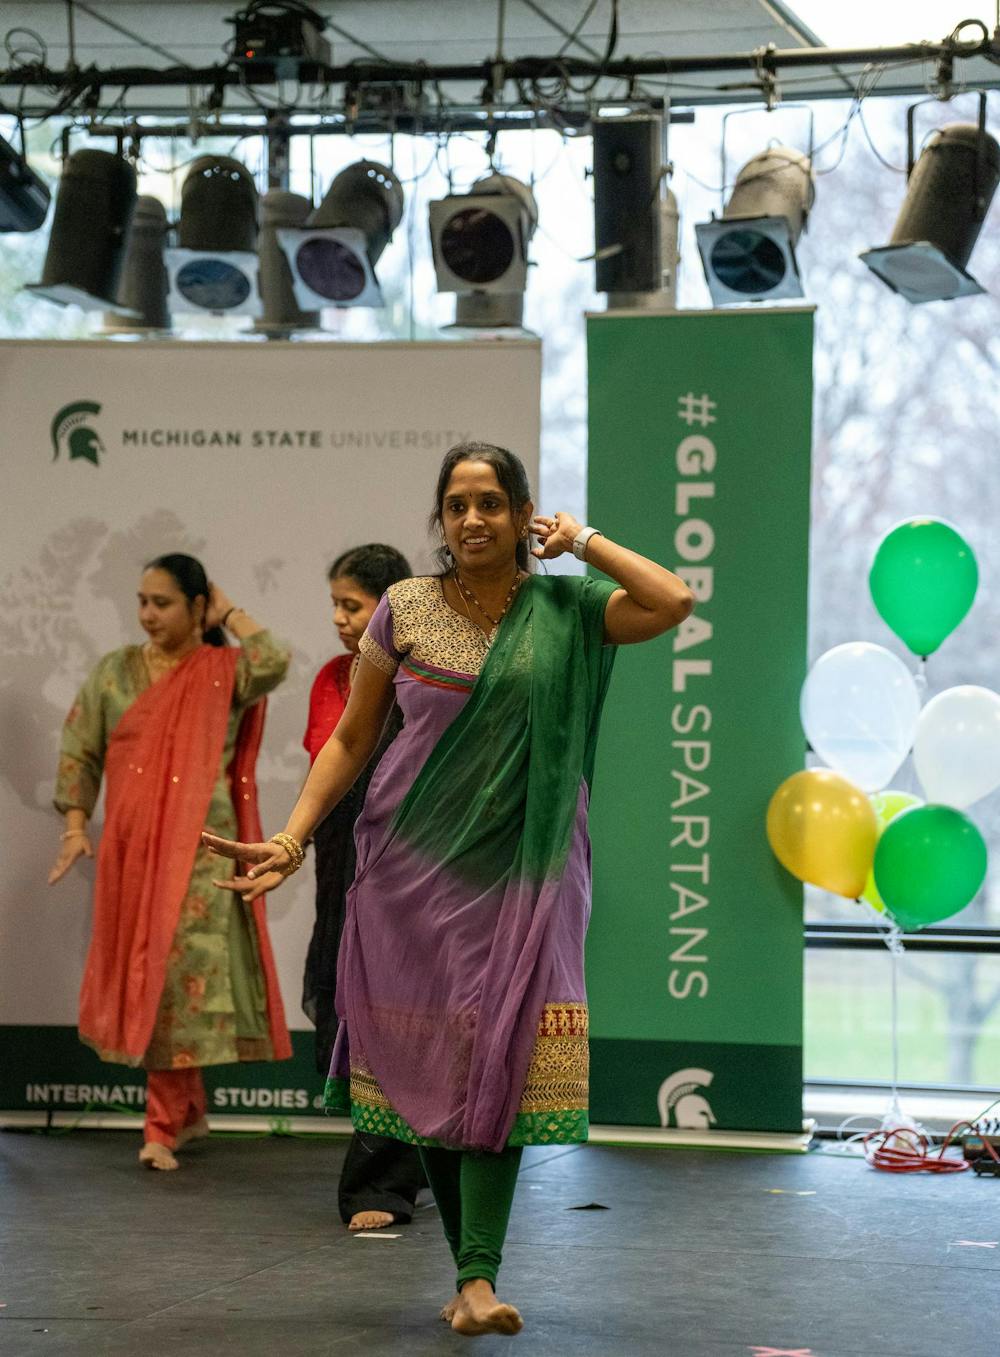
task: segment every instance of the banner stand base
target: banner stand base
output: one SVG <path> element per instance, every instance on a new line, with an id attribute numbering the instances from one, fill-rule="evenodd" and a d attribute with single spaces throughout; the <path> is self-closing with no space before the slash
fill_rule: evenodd
<path id="1" fill-rule="evenodd" d="M 757 1132 L 734 1130 L 703 1130 L 695 1128 L 670 1128 L 605 1125 L 590 1125 L 589 1144 L 669 1148 L 677 1148 L 776 1153 L 802 1153 L 807 1150 L 816 1126 L 815 1120 L 803 1120 L 802 1132 Z"/>
<path id="2" fill-rule="evenodd" d="M 273 1116 L 208 1115 L 210 1131 L 217 1133 L 232 1132 L 281 1135 L 286 1134 L 302 1135 L 307 1134 L 350 1136 L 354 1131 L 349 1117 L 337 1116 L 293 1117 L 277 1113 Z M 89 1112 L 55 1111 L 50 1118 L 45 1111 L 0 1111 L 0 1130 L 23 1130 L 50 1127 L 54 1130 L 77 1128 L 83 1130 L 141 1130 L 144 1112 L 138 1109 L 134 1116 L 111 1112 Z"/>
<path id="3" fill-rule="evenodd" d="M 589 1144 L 608 1145 L 781 1153 L 803 1153 L 808 1147 L 817 1123 L 811 1119 L 803 1121 L 802 1133 L 730 1131 L 603 1125 L 591 1125 Z M 353 1129 L 348 1117 L 272 1117 L 227 1115 L 209 1118 L 210 1131 L 218 1133 L 235 1132 L 239 1133 L 350 1136 Z M 53 1113 L 50 1123 L 45 1112 L 0 1112 L 0 1130 L 23 1130 L 43 1128 L 49 1124 L 54 1131 L 77 1127 L 83 1130 L 140 1130 L 142 1113 L 132 1117 L 117 1113 L 60 1111 Z"/>

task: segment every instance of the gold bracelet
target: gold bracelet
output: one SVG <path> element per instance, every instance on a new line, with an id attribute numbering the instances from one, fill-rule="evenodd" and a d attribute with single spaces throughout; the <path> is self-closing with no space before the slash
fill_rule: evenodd
<path id="1" fill-rule="evenodd" d="M 78 829 L 68 829 L 61 833 L 60 838 L 61 840 L 65 840 L 71 837 L 78 836 L 87 836 L 88 831 L 82 827 Z"/>
<path id="2" fill-rule="evenodd" d="M 290 834 L 282 832 L 271 836 L 269 841 L 276 844 L 285 850 L 289 857 L 289 864 L 285 869 L 277 868 L 283 876 L 291 875 L 301 867 L 305 856 L 305 850 L 300 841 Z"/>

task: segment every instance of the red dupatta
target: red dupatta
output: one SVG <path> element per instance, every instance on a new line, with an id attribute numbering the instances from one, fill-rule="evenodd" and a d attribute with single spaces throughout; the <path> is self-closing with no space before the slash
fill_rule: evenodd
<path id="1" fill-rule="evenodd" d="M 173 671 L 146 689 L 126 711 L 109 740 L 105 759 L 106 801 L 105 824 L 98 853 L 92 938 L 80 991 L 80 1037 L 107 1058 L 134 1064 L 141 1062 L 151 1039 L 165 979 L 168 957 L 194 866 L 225 742 L 239 650 L 203 646 Z M 263 725 L 263 703 L 258 703 L 244 715 L 230 772 L 240 836 L 261 837 L 253 770 Z M 253 909 L 265 979 L 270 1032 L 275 1059 L 292 1054 L 261 899 Z"/>

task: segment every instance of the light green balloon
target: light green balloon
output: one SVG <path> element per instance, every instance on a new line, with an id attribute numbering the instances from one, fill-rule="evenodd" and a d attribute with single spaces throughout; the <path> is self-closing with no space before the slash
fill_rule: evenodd
<path id="1" fill-rule="evenodd" d="M 880 836 L 889 823 L 897 816 L 903 812 L 924 804 L 920 797 L 901 791 L 889 789 L 870 796 L 869 799 L 875 812 Z M 885 904 L 875 882 L 873 866 L 869 873 L 861 898 L 865 900 L 876 910 L 881 913 L 885 911 Z"/>
<path id="2" fill-rule="evenodd" d="M 969 612 L 978 587 L 978 567 L 972 548 L 952 525 L 935 518 L 913 518 L 898 525 L 888 533 L 878 548 L 870 571 L 869 584 L 875 607 L 888 625 L 915 655 L 925 657 L 933 653 Z"/>
<path id="3" fill-rule="evenodd" d="M 886 828 L 877 844 L 874 865 L 874 878 L 889 915 L 906 931 L 917 930 L 955 915 L 971 901 L 983 883 L 987 867 L 987 847 L 977 827 L 960 810 L 930 803 L 898 815 Z"/>

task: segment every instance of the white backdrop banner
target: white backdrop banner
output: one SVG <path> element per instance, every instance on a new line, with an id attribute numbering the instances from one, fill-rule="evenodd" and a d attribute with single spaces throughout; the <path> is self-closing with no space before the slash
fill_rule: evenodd
<path id="1" fill-rule="evenodd" d="M 0 559 L 0 731 L 0 814 L 4 828 L 4 871 L 0 880 L 0 1110 L 20 1112 L 108 1105 L 141 1106 L 143 1073 L 100 1063 L 76 1039 L 77 996 L 89 932 L 92 864 L 77 865 L 55 888 L 44 884 L 61 831 L 51 800 L 61 724 L 79 684 L 101 654 L 140 638 L 134 599 L 144 561 L 171 550 L 201 557 L 211 578 L 293 648 L 289 677 L 271 698 L 258 772 L 264 825 L 282 824 L 308 768 L 302 742 L 310 683 L 317 669 L 339 648 L 332 625 L 325 569 L 338 552 L 366 541 L 384 541 L 404 551 L 418 574 L 431 568 L 427 527 L 438 465 L 449 446 L 470 437 L 517 450 L 537 485 L 541 352 L 535 340 L 371 344 L 0 343 L 4 521 Z M 269 899 L 269 916 L 289 1025 L 297 1030 L 295 1061 L 209 1071 L 211 1113 L 312 1112 L 320 1081 L 314 1070 L 311 1029 L 300 1008 L 302 969 L 314 913 L 311 868 Z"/>

